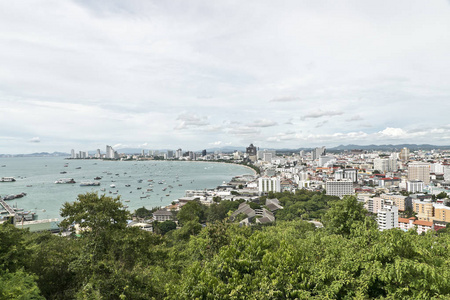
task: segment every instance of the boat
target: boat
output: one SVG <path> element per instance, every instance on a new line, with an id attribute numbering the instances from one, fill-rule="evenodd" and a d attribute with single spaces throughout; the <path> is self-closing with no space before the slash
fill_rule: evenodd
<path id="1" fill-rule="evenodd" d="M 182 186 L 182 184 L 178 184 L 178 186 Z"/>
<path id="2" fill-rule="evenodd" d="M 60 179 L 54 182 L 57 184 L 71 184 L 76 183 L 74 179 L 72 178 L 67 178 L 63 179 Z"/>
<path id="3" fill-rule="evenodd" d="M 81 167 L 76 167 L 76 169 L 81 169 Z"/>
<path id="4" fill-rule="evenodd" d="M 144 180 L 140 179 L 136 182 L 141 183 L 142 183 L 142 181 Z"/>
<path id="5" fill-rule="evenodd" d="M 104 188 L 99 189 L 104 192 L 105 191 L 107 190 Z"/>
<path id="6" fill-rule="evenodd" d="M 111 188 L 115 188 L 116 187 L 115 184 L 111 184 L 110 186 Z"/>
<path id="7" fill-rule="evenodd" d="M 130 200 L 124 200 L 124 202 L 130 202 Z"/>
<path id="8" fill-rule="evenodd" d="M 125 187 L 130 187 L 130 184 L 126 184 Z"/>
<path id="9" fill-rule="evenodd" d="M 137 191 L 138 190 L 142 189 L 142 187 L 137 187 Z"/>
<path id="10" fill-rule="evenodd" d="M 93 179 L 95 180 L 101 180 L 103 178 L 98 176 Z"/>
<path id="11" fill-rule="evenodd" d="M 100 186 L 100 182 L 98 182 L 94 181 L 96 182 L 82 182 L 81 181 L 80 186 Z"/>
<path id="12" fill-rule="evenodd" d="M 62 172 L 59 173 L 61 174 L 66 174 L 67 172 L 66 171 L 62 171 Z"/>
<path id="13" fill-rule="evenodd" d="M 14 177 L 2 177 L 0 180 L 0 182 L 12 182 L 16 181 Z"/>

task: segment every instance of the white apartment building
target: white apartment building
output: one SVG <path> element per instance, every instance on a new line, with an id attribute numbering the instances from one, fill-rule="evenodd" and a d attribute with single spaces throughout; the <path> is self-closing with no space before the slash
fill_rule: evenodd
<path id="1" fill-rule="evenodd" d="M 378 158 L 374 159 L 374 170 L 377 170 L 382 173 L 390 172 L 399 170 L 398 169 L 397 164 L 397 160 L 393 158 Z"/>
<path id="2" fill-rule="evenodd" d="M 423 181 L 424 184 L 427 185 L 430 183 L 430 164 L 421 162 L 413 162 L 408 165 L 408 180 L 411 181 Z"/>
<path id="3" fill-rule="evenodd" d="M 279 177 L 260 177 L 258 180 L 258 186 L 259 194 L 262 195 L 271 191 L 274 192 L 281 192 L 281 182 Z"/>
<path id="4" fill-rule="evenodd" d="M 414 181 L 407 181 L 407 191 L 411 193 L 419 193 L 423 192 L 424 186 L 424 182 L 416 180 Z"/>
<path id="5" fill-rule="evenodd" d="M 384 205 L 382 209 L 379 209 L 377 215 L 377 219 L 378 227 L 380 231 L 386 230 L 394 228 L 398 228 L 398 208 L 395 206 L 388 205 Z"/>
<path id="6" fill-rule="evenodd" d="M 326 182 L 326 194 L 328 195 L 342 197 L 345 195 L 353 195 L 354 193 L 353 182 L 349 179 L 342 179 L 340 180 L 331 180 Z"/>

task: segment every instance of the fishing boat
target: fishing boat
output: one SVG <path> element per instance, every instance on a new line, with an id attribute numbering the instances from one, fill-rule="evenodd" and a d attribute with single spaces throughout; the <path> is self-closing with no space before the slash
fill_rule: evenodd
<path id="1" fill-rule="evenodd" d="M 63 179 L 60 179 L 54 182 L 57 184 L 71 184 L 76 183 L 74 179 L 72 178 L 67 178 Z"/>
<path id="2" fill-rule="evenodd" d="M 96 182 L 82 182 L 81 181 L 80 186 L 100 186 L 100 182 L 98 182 L 94 181 Z"/>

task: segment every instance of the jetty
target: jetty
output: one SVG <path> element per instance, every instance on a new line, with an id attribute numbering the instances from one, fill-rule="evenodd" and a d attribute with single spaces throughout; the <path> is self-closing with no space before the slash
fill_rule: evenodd
<path id="1" fill-rule="evenodd" d="M 0 205 L 2 205 L 5 210 L 10 214 L 8 215 L 14 216 L 15 214 L 15 213 L 14 209 L 1 198 L 0 199 Z"/>

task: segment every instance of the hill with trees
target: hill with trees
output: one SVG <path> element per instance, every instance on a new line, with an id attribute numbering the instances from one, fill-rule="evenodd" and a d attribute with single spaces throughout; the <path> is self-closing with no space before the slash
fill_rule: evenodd
<path id="1" fill-rule="evenodd" d="M 31 233 L 6 224 L 0 225 L 0 299 L 350 299 L 442 299 L 450 297 L 450 233 L 446 231 L 418 235 L 413 231 L 405 232 L 398 230 L 378 231 L 374 220 L 354 197 L 346 197 L 341 200 L 318 193 L 301 191 L 296 194 L 287 193 L 271 195 L 279 198 L 285 209 L 277 212 L 277 222 L 271 225 L 242 227 L 227 221 L 227 216 L 233 209 L 232 205 L 219 203 L 207 209 L 198 203 L 186 205 L 179 213 L 181 228 L 172 230 L 170 225 L 163 234 L 152 233 L 125 226 L 129 215 L 117 199 L 90 193 L 80 195 L 77 201 L 65 204 L 61 211 L 64 218 L 62 225 L 71 229 L 74 222 L 81 223 L 81 234 L 64 237 L 45 233 Z M 317 228 L 306 220 L 313 218 L 322 220 L 325 228 Z"/>

